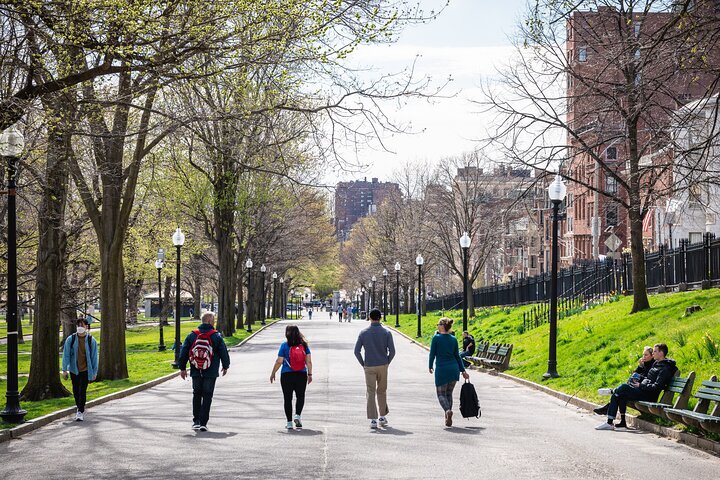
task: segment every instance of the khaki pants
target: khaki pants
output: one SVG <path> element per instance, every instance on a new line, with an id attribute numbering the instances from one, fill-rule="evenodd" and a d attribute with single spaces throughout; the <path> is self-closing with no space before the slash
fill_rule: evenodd
<path id="1" fill-rule="evenodd" d="M 388 414 L 387 398 L 386 394 L 387 388 L 388 364 L 378 366 L 364 367 L 366 384 L 367 414 L 367 419 L 375 419 Z"/>

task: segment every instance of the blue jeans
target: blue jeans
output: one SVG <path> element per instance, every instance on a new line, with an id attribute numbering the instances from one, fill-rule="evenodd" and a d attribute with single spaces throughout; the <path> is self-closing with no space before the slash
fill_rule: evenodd
<path id="1" fill-rule="evenodd" d="M 615 418 L 619 408 L 621 414 L 625 415 L 627 401 L 653 401 L 657 399 L 657 393 L 643 391 L 638 388 L 633 387 L 627 384 L 622 384 L 614 390 L 609 403 L 607 416 L 611 419 Z"/>
<path id="2" fill-rule="evenodd" d="M 209 413 L 217 377 L 206 377 L 198 376 L 192 377 L 193 393 L 193 424 L 198 425 L 206 426 L 209 419 Z"/>

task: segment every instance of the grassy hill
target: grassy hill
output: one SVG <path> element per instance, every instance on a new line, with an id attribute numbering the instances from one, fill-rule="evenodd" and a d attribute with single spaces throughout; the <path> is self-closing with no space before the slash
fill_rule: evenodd
<path id="1" fill-rule="evenodd" d="M 527 331 L 522 331 L 522 313 L 530 310 L 530 306 L 476 310 L 477 316 L 469 322 L 469 331 L 477 338 L 496 343 L 513 343 L 514 347 L 509 374 L 544 384 L 554 389 L 598 403 L 607 401 L 607 397 L 601 397 L 596 393 L 599 387 L 617 385 L 626 381 L 630 373 L 636 366 L 644 346 L 662 342 L 668 344 L 670 357 L 675 359 L 682 374 L 695 370 L 697 384 L 713 375 L 720 375 L 720 288 L 702 291 L 656 295 L 650 298 L 651 310 L 630 315 L 632 297 L 621 297 L 616 301 L 598 306 L 558 321 L 557 369 L 561 377 L 543 382 L 542 375 L 547 370 L 549 326 L 545 324 Z M 423 320 L 421 342 L 428 344 L 441 313 L 431 311 Z M 417 335 L 417 316 L 401 315 L 401 331 L 413 337 Z M 451 311 L 444 314 L 456 320 L 454 328 L 459 338 L 462 327 L 462 311 Z M 686 317 L 684 308 L 695 304 L 700 305 L 702 310 Z M 394 316 L 387 322 L 394 324 Z"/>

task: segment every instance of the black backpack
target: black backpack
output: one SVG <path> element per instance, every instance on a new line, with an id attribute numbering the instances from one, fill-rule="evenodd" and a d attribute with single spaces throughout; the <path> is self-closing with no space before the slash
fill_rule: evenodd
<path id="1" fill-rule="evenodd" d="M 463 418 L 468 418 L 472 417 L 479 418 L 481 415 L 481 411 L 477 394 L 473 385 L 467 379 L 466 382 L 462 384 L 460 395 L 460 410 Z"/>

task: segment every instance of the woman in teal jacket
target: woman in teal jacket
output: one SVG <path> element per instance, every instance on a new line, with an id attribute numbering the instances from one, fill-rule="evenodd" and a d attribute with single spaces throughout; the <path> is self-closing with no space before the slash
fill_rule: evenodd
<path id="1" fill-rule="evenodd" d="M 89 333 L 89 323 L 84 319 L 78 319 L 77 324 L 77 333 L 69 336 L 64 343 L 62 362 L 63 378 L 68 379 L 68 372 L 72 381 L 74 398 L 77 407 L 76 420 L 83 422 L 86 399 L 86 393 L 89 381 L 94 381 L 97 375 L 98 365 L 98 346 L 96 341 Z"/>
<path id="2" fill-rule="evenodd" d="M 461 372 L 465 380 L 469 378 L 459 354 L 457 338 L 450 334 L 453 322 L 450 318 L 444 317 L 439 320 L 438 331 L 432 339 L 429 357 L 429 372 L 434 373 L 438 400 L 445 413 L 445 426 L 452 426 L 453 391 Z M 433 371 L 433 363 L 435 363 L 435 368 Z"/>

